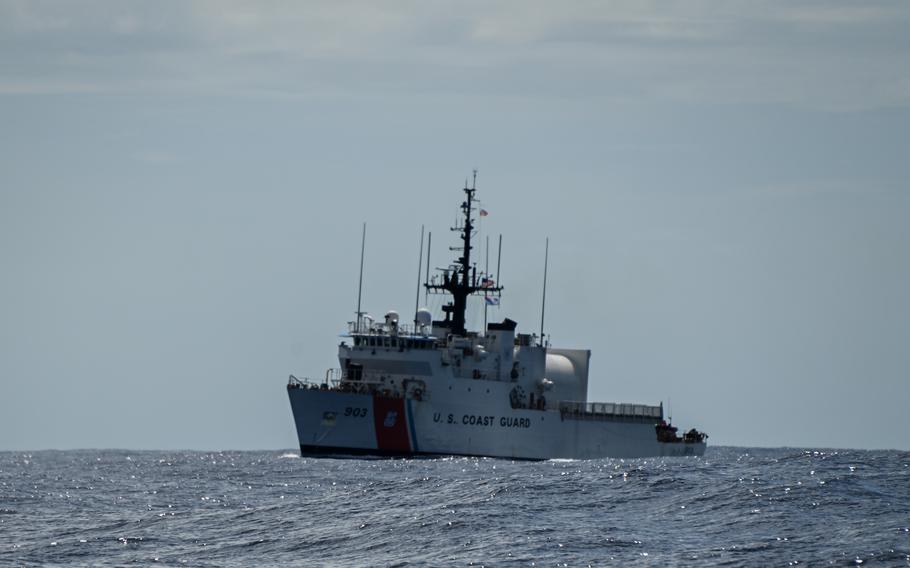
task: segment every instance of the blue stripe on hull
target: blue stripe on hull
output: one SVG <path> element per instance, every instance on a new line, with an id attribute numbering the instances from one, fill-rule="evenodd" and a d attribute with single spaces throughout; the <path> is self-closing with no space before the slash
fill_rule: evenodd
<path id="1" fill-rule="evenodd" d="M 407 398 L 406 403 L 406 411 L 407 419 L 411 441 L 411 447 L 415 453 L 419 453 L 416 433 L 411 404 L 412 400 Z"/>

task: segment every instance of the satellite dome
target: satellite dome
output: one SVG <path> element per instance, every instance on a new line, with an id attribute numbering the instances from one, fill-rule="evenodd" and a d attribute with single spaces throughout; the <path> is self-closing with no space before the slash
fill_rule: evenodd
<path id="1" fill-rule="evenodd" d="M 432 314 L 427 308 L 422 308 L 416 312 L 416 320 L 418 325 L 423 326 L 427 326 L 431 325 L 432 321 Z"/>

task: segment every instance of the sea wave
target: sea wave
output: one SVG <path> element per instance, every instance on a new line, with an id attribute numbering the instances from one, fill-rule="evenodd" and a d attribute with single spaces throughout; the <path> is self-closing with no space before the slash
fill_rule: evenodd
<path id="1" fill-rule="evenodd" d="M 0 453 L 0 564 L 183 564 L 196 566 L 299 565 L 541 565 L 764 565 L 880 563 L 884 565 L 910 565 L 910 455 L 906 452 L 711 447 L 704 457 L 621 460 L 558 460 L 526 462 L 481 458 L 378 460 L 301 458 L 296 452 L 179 452 L 97 451 Z"/>

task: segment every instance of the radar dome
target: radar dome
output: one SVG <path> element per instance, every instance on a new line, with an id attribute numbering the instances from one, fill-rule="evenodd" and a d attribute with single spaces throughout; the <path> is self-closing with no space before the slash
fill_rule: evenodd
<path id="1" fill-rule="evenodd" d="M 399 319 L 399 315 L 397 311 L 391 310 L 385 314 L 385 320 L 387 324 L 398 323 Z"/>
<path id="2" fill-rule="evenodd" d="M 416 312 L 416 320 L 418 325 L 423 326 L 427 326 L 431 325 L 432 321 L 432 314 L 427 308 L 422 308 Z"/>

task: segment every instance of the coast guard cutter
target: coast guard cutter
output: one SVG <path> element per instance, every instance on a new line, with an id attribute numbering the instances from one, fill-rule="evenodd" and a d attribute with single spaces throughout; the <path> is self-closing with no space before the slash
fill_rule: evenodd
<path id="1" fill-rule="evenodd" d="M 418 309 L 412 324 L 403 324 L 396 312 L 390 312 L 379 322 L 359 310 L 337 350 L 341 369 L 331 369 L 320 380 L 290 378 L 287 388 L 302 455 L 403 457 L 419 455 L 459 455 L 526 459 L 673 456 L 704 455 L 707 435 L 692 429 L 681 436 L 665 419 L 662 405 L 587 401 L 590 350 L 554 348 L 541 335 L 518 333 L 516 322 L 507 318 L 477 331 L 467 330 L 465 315 L 469 296 L 482 296 L 487 303 L 497 303 L 504 288 L 487 273 L 478 273 L 472 259 L 476 207 L 475 186 L 465 189 L 460 222 L 452 229 L 460 234 L 459 257 L 451 265 L 423 284 L 427 292 L 450 295 L 452 300 L 442 307 L 444 318 L 436 321 L 429 310 Z"/>

